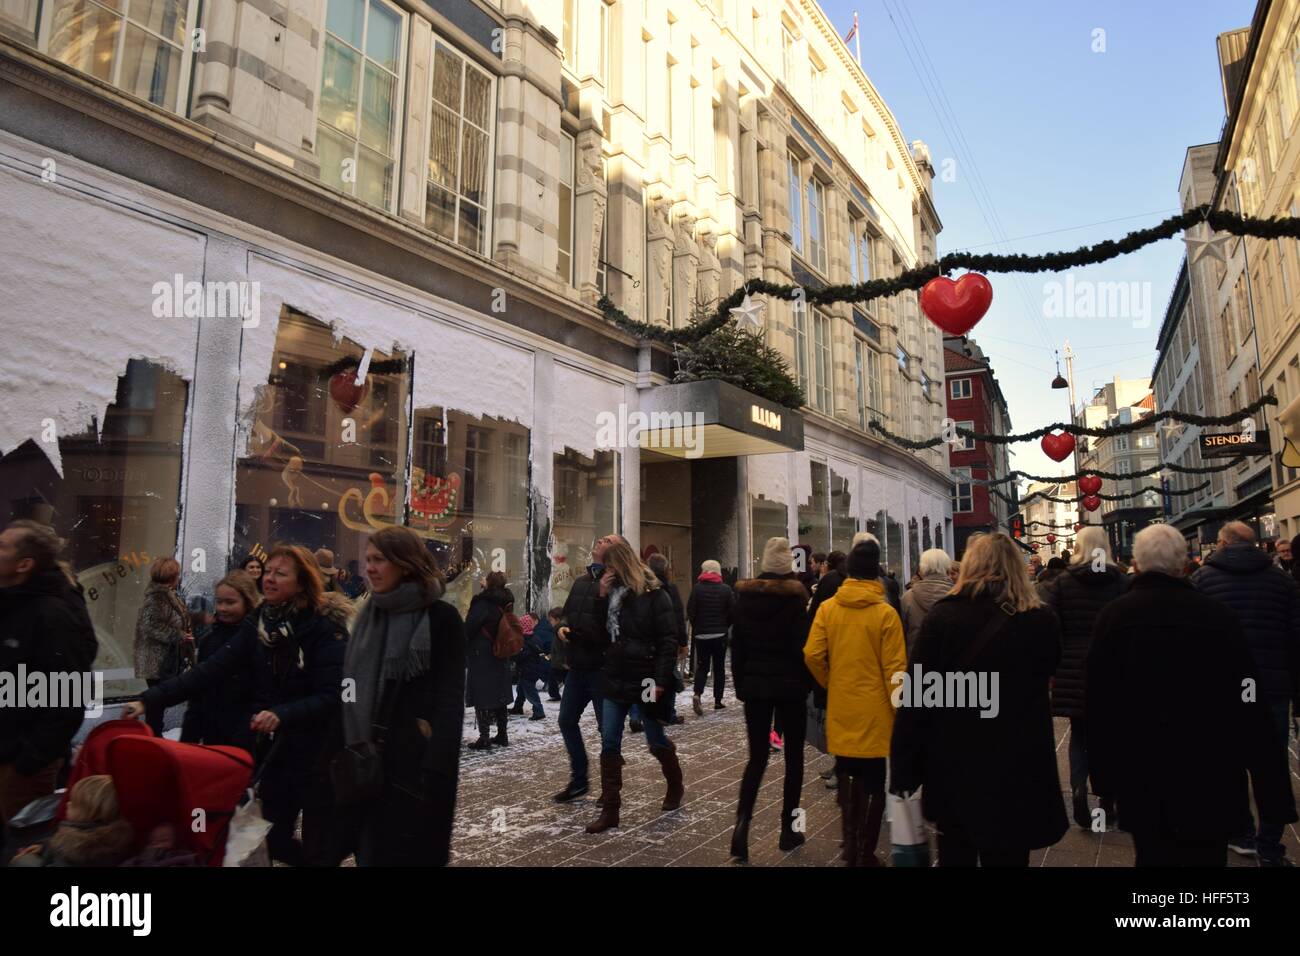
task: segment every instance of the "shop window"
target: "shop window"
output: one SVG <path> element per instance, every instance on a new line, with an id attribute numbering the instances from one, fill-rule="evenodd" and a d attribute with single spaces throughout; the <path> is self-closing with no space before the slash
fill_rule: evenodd
<path id="1" fill-rule="evenodd" d="M 881 551 L 880 563 L 882 567 L 888 567 L 888 538 L 886 530 L 887 523 L 885 510 L 881 509 L 876 512 L 874 517 L 867 517 L 865 530 L 873 535 L 879 543 Z"/>
<path id="2" fill-rule="evenodd" d="M 406 504 L 407 409 L 411 374 L 408 356 L 373 352 L 365 378 L 359 386 L 356 378 L 365 349 L 348 338 L 335 339 L 332 327 L 286 307 L 281 315 L 266 385 L 258 387 L 246 452 L 236 465 L 236 561 L 282 543 L 334 550 L 336 566 L 363 574 L 365 542 L 370 533 L 388 525 L 404 523 Z"/>
<path id="3" fill-rule="evenodd" d="M 883 558 L 886 568 L 897 581 L 904 583 L 902 523 L 891 514 L 887 514 L 887 561 Z"/>
<path id="4" fill-rule="evenodd" d="M 908 518 L 908 540 L 910 567 L 913 574 L 917 573 L 920 565 L 920 541 L 918 523 L 916 517 Z"/>
<path id="5" fill-rule="evenodd" d="M 848 478 L 838 474 L 832 469 L 830 473 L 831 533 L 831 550 L 838 550 L 847 553 L 851 550 L 853 536 L 857 530 L 853 501 Z"/>
<path id="6" fill-rule="evenodd" d="M 107 408 L 102 425 L 95 421 L 83 432 L 57 439 L 63 474 L 59 476 L 45 450 L 29 440 L 0 459 L 0 526 L 23 517 L 51 525 L 67 543 L 63 556 L 81 584 L 100 648 L 93 668 L 105 672 L 105 695 L 111 698 L 140 692 L 145 684 L 133 677 L 135 624 L 143 594 L 149 583 L 149 565 L 155 558 L 176 554 L 187 383 L 161 366 L 133 358 L 118 381 L 115 401 Z"/>
<path id="7" fill-rule="evenodd" d="M 504 573 L 518 602 L 517 613 L 523 614 L 529 581 L 529 569 L 525 566 L 528 508 L 530 431 L 524 426 L 508 420 L 483 417 L 435 406 L 415 409 L 412 449 L 409 525 L 425 538 L 449 581 L 446 598 L 464 615 L 485 574 L 496 569 Z"/>
<path id="8" fill-rule="evenodd" d="M 921 520 L 922 530 L 922 550 L 929 550 L 938 545 L 932 544 L 931 531 L 931 522 L 929 516 L 923 516 Z M 919 564 L 916 568 L 919 569 Z"/>
<path id="9" fill-rule="evenodd" d="M 396 8 L 380 0 L 329 0 L 324 38 L 317 145 L 322 181 L 371 205 L 392 212 L 396 203 L 396 157 L 398 150 L 402 86 L 405 16 Z"/>
<path id="10" fill-rule="evenodd" d="M 39 28 L 42 38 L 38 47 L 55 59 L 140 98 L 180 114 L 185 115 L 193 56 L 191 35 L 196 25 L 198 0 L 90 0 L 55 0 L 44 5 Z M 0 4 L 0 32 L 30 44 L 38 38 L 37 7 L 36 0 L 7 0 Z"/>
<path id="11" fill-rule="evenodd" d="M 591 550 L 595 540 L 618 531 L 619 508 L 617 454 L 613 451 L 597 451 L 590 457 L 568 448 L 555 455 L 553 461 L 553 533 L 554 549 L 551 555 L 551 604 L 562 607 L 576 577 L 591 563 Z"/>
<path id="12" fill-rule="evenodd" d="M 788 505 L 758 496 L 750 495 L 751 528 L 751 570 L 753 576 L 757 576 L 761 571 L 762 558 L 764 546 L 769 538 L 776 537 L 789 538 Z"/>
<path id="13" fill-rule="evenodd" d="M 828 469 L 826 463 L 810 462 L 811 476 L 811 495 L 806 504 L 800 504 L 798 508 L 798 543 L 809 545 L 814 552 L 825 552 L 830 550 L 830 510 Z"/>

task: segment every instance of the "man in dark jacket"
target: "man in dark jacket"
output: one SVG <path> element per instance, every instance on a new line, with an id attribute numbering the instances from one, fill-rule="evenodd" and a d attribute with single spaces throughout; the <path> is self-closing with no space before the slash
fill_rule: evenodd
<path id="1" fill-rule="evenodd" d="M 602 701 L 599 685 L 599 676 L 609 641 L 606 621 L 612 576 L 602 565 L 605 550 L 613 540 L 622 540 L 619 535 L 608 535 L 596 541 L 592 549 L 592 564 L 574 582 L 564 606 L 564 624 L 557 633 L 557 639 L 564 644 L 567 672 L 561 698 L 559 724 L 571 767 L 571 777 L 567 786 L 553 798 L 557 802 L 567 802 L 588 793 L 588 758 L 579 726 L 580 718 L 589 703 L 593 706 L 599 730 L 601 726 Z"/>
<path id="2" fill-rule="evenodd" d="M 1285 756 L 1270 744 L 1271 722 L 1266 704 L 1245 692 L 1258 681 L 1258 672 L 1234 613 L 1221 603 L 1200 593 L 1183 578 L 1186 542 L 1174 528 L 1159 523 L 1142 530 L 1134 540 L 1134 559 L 1139 571 L 1128 593 L 1109 603 L 1097 616 L 1087 668 L 1088 761 L 1095 791 L 1117 802 L 1120 823 L 1133 834 L 1138 866 L 1224 866 L 1228 841 L 1240 827 L 1240 780 L 1247 767 L 1255 774 L 1256 794 L 1265 820 L 1285 822 L 1297 820 Z"/>
<path id="3" fill-rule="evenodd" d="M 63 543 L 50 527 L 22 519 L 11 523 L 0 535 L 0 672 L 17 677 L 20 667 L 27 675 L 45 674 L 49 688 L 71 686 L 69 679 L 55 679 L 55 675 L 79 675 L 75 686 L 86 689 L 98 649 L 97 640 L 80 590 L 69 578 L 57 561 Z M 81 725 L 85 708 L 94 704 L 94 700 L 45 700 L 40 706 L 0 706 L 0 822 L 5 822 L 30 801 L 52 794 L 71 741 Z"/>
<path id="4" fill-rule="evenodd" d="M 731 625 L 735 597 L 732 589 L 722 580 L 720 563 L 715 560 L 705 560 L 701 566 L 701 572 L 688 600 L 687 612 L 696 649 L 696 665 L 693 704 L 694 711 L 698 716 L 703 714 L 701 698 L 712 667 L 714 679 L 714 710 L 724 709 L 725 664 L 727 633 Z"/>
<path id="5" fill-rule="evenodd" d="M 1232 610 L 1240 624 L 1259 675 L 1258 697 L 1273 719 L 1275 745 L 1281 754 L 1287 754 L 1289 731 L 1289 705 L 1295 685 L 1296 667 L 1300 660 L 1300 590 L 1292 578 L 1272 564 L 1269 554 L 1256 546 L 1254 531 L 1243 522 L 1229 522 L 1219 531 L 1218 546 L 1192 578 L 1192 583 L 1203 593 L 1224 603 Z M 1261 865 L 1284 865 L 1285 853 L 1281 840 L 1284 827 L 1277 821 L 1266 818 L 1261 807 L 1258 834 L 1250 814 L 1248 792 L 1243 779 L 1239 792 L 1240 826 L 1229 845 L 1238 854 L 1259 856 Z"/>
<path id="6" fill-rule="evenodd" d="M 1046 572 L 1038 580 L 1037 591 L 1044 604 L 1056 612 L 1061 624 L 1063 637 L 1061 654 L 1052 685 L 1052 714 L 1070 719 L 1070 735 L 1068 751 L 1074 822 L 1083 829 L 1091 829 L 1091 815 L 1088 804 L 1088 774 L 1085 699 L 1086 662 L 1096 618 L 1105 606 L 1128 590 L 1131 578 L 1114 565 L 1105 530 L 1099 525 L 1091 525 L 1081 531 L 1074 563 L 1056 577 L 1045 580 Z M 1108 819 L 1113 817 L 1113 807 L 1106 805 L 1104 809 Z"/>

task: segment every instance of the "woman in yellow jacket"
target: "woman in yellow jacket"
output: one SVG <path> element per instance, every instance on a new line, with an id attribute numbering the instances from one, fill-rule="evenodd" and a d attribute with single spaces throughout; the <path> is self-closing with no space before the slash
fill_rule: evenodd
<path id="1" fill-rule="evenodd" d="M 843 858 L 849 866 L 879 866 L 874 850 L 879 838 L 885 799 L 885 777 L 895 713 L 891 700 L 893 674 L 906 671 L 905 640 L 899 615 L 889 603 L 880 579 L 880 546 L 872 541 L 855 546 L 847 559 L 848 580 L 818 610 L 803 654 L 810 673 L 828 692 L 826 727 L 828 751 L 835 755 L 844 835 Z"/>

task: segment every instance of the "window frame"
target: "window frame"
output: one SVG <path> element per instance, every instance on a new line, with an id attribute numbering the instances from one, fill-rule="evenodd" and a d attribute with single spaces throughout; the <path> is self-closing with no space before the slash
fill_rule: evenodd
<path id="1" fill-rule="evenodd" d="M 807 240 L 804 234 L 803 207 L 802 163 L 794 152 L 787 149 L 788 196 L 791 244 L 794 251 L 801 257 L 805 256 Z"/>
<path id="2" fill-rule="evenodd" d="M 823 275 L 828 274 L 827 227 L 826 219 L 827 207 L 826 185 L 814 174 L 810 174 L 803 191 L 807 206 L 807 258 L 810 266 Z"/>
<path id="3" fill-rule="evenodd" d="M 966 451 L 972 451 L 977 450 L 978 442 L 969 436 L 959 436 L 962 440 L 962 445 L 955 450 Z M 958 428 L 965 428 L 972 431 L 974 430 L 974 420 L 963 420 L 955 423 Z"/>
<path id="4" fill-rule="evenodd" d="M 434 106 L 433 87 L 436 70 L 437 45 L 439 41 L 461 58 L 464 66 L 476 70 L 489 80 L 489 127 L 484 131 L 471 122 L 474 129 L 488 133 L 485 153 L 487 157 L 486 196 L 482 207 L 484 212 L 483 250 L 473 250 L 459 241 L 460 203 L 467 201 L 474 206 L 480 205 L 472 200 L 466 200 L 459 189 L 463 162 L 463 125 L 466 121 L 464 114 L 464 79 L 466 74 L 462 71 L 460 106 L 458 110 L 457 177 L 455 220 L 456 227 L 454 236 L 450 238 L 442 236 L 425 226 L 428 194 L 428 165 L 432 147 L 432 122 L 430 122 L 430 133 L 424 137 L 421 182 L 420 223 L 426 231 L 464 251 L 490 258 L 494 239 L 495 147 L 499 89 L 497 75 L 480 66 L 458 46 L 434 29 L 431 33 L 430 56 L 426 94 L 426 101 L 431 119 Z"/>
<path id="5" fill-rule="evenodd" d="M 118 82 L 107 81 L 114 89 L 185 118 L 189 118 L 190 90 L 194 64 L 193 35 L 198 28 L 199 0 L 186 0 L 186 21 L 188 29 L 181 44 L 181 65 L 175 105 L 156 104 L 129 91 Z M 86 0 L 98 9 L 116 17 L 120 24 L 113 55 L 113 72 L 119 79 L 123 64 L 128 24 L 170 45 L 171 41 L 130 17 L 130 3 L 122 3 L 122 10 L 115 10 L 106 5 L 103 0 Z M 51 0 L 41 0 L 36 23 L 37 34 L 35 48 L 44 55 L 49 56 L 66 67 L 84 76 L 95 76 L 53 56 L 49 49 L 55 5 Z M 322 28 L 322 55 L 323 51 L 323 32 Z"/>
<path id="6" fill-rule="evenodd" d="M 968 514 L 974 512 L 974 488 L 972 470 L 969 466 L 950 469 L 953 477 L 952 486 L 952 509 L 954 514 Z M 960 507 L 963 501 L 967 501 L 968 507 Z M 966 490 L 964 495 L 961 490 L 964 485 Z"/>
<path id="7" fill-rule="evenodd" d="M 557 182 L 558 199 L 562 205 L 564 201 L 564 190 L 567 184 L 569 209 L 567 250 L 563 248 L 562 238 L 557 227 L 557 274 L 572 287 L 575 283 L 575 258 L 576 170 L 577 154 L 576 137 L 562 129 L 560 129 L 561 145 L 567 140 L 570 145 L 568 166 L 569 182 L 565 184 L 564 175 L 566 168 L 563 145 L 560 151 L 560 178 Z M 567 274 L 560 270 L 561 257 L 568 255 Z"/>
<path id="8" fill-rule="evenodd" d="M 809 342 L 812 352 L 810 366 L 812 370 L 815 395 L 812 404 L 817 410 L 827 415 L 834 415 L 833 382 L 833 331 L 830 315 L 818 309 L 812 309 L 812 335 Z"/>
<path id="9" fill-rule="evenodd" d="M 954 400 L 960 400 L 972 398 L 973 392 L 972 383 L 969 377 L 950 379 L 949 397 Z"/>

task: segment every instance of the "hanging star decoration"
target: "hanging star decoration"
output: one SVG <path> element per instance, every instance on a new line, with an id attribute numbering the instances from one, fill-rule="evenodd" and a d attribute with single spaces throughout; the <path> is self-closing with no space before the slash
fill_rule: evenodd
<path id="1" fill-rule="evenodd" d="M 1206 239 L 1198 238 L 1187 235 L 1183 238 L 1187 246 L 1189 264 L 1193 265 L 1203 257 L 1207 255 L 1226 265 L 1227 261 L 1227 243 L 1232 237 L 1227 233 L 1217 233 L 1207 228 L 1210 238 Z"/>
<path id="2" fill-rule="evenodd" d="M 755 299 L 747 294 L 740 306 L 729 310 L 737 325 L 740 329 L 750 332 L 759 332 L 763 326 L 762 313 L 766 305 L 761 299 Z"/>

